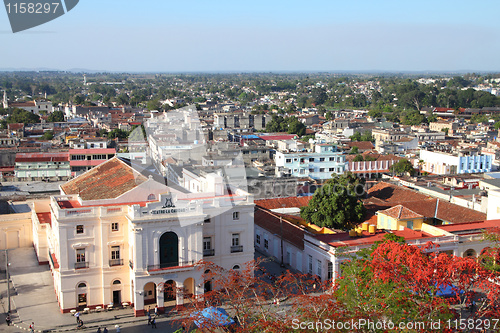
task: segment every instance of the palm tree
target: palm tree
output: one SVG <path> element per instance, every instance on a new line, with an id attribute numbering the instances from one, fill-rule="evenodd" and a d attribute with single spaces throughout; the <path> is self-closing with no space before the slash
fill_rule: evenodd
<path id="1" fill-rule="evenodd" d="M 421 176 L 422 165 L 424 164 L 424 160 L 421 159 L 418 161 L 419 173 Z"/>

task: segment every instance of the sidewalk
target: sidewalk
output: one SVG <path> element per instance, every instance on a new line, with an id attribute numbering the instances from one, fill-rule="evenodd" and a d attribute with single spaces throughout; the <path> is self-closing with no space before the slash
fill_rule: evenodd
<path id="1" fill-rule="evenodd" d="M 76 320 L 70 313 L 62 314 L 59 308 L 53 287 L 53 281 L 48 265 L 38 265 L 33 247 L 9 250 L 11 285 L 11 316 L 14 326 L 17 330 L 6 330 L 10 332 L 16 332 L 20 330 L 29 331 L 29 326 L 31 322 L 35 323 L 36 332 L 55 332 L 76 331 Z M 145 324 L 145 317 L 135 317 L 132 307 L 127 309 L 116 309 L 111 311 L 93 312 L 89 314 L 82 314 L 81 318 L 86 328 L 80 331 L 96 331 L 97 327 L 107 327 L 110 332 L 114 332 L 114 326 L 134 323 Z M 5 252 L 0 250 L 0 301 L 3 308 L 2 313 L 7 313 L 7 308 L 5 269 Z M 277 276 L 288 269 L 281 267 L 276 259 L 265 260 L 262 265 L 269 274 Z M 168 322 L 181 318 L 182 314 L 172 316 L 163 315 L 158 318 L 158 322 Z M 255 252 L 255 258 L 266 257 L 262 253 Z M 5 321 L 5 315 L 0 315 L 0 320 Z"/>
<path id="2" fill-rule="evenodd" d="M 29 326 L 33 321 L 37 332 L 72 331 L 76 330 L 76 320 L 70 313 L 62 314 L 59 308 L 53 287 L 53 281 L 48 265 L 39 265 L 32 247 L 9 250 L 9 254 L 11 282 L 11 303 L 13 326 L 23 330 L 29 330 Z M 96 313 L 82 314 L 81 318 L 87 328 L 96 328 L 100 326 L 107 326 L 109 330 L 116 324 L 120 325 L 133 322 L 144 321 L 144 317 L 140 318 L 134 317 L 133 309 L 118 309 Z M 0 250 L 0 267 L 2 268 L 0 290 L 4 314 L 7 310 L 7 286 L 5 278 L 5 252 Z M 5 316 L 1 316 L 4 321 Z"/>

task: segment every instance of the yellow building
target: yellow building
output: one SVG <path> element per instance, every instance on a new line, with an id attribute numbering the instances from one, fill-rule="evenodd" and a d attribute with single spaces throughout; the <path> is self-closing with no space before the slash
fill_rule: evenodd
<path id="1" fill-rule="evenodd" d="M 377 229 L 396 230 L 400 230 L 404 227 L 410 229 L 420 231 L 424 222 L 425 217 L 401 205 L 398 205 L 391 208 L 382 211 L 378 211 L 377 216 Z"/>

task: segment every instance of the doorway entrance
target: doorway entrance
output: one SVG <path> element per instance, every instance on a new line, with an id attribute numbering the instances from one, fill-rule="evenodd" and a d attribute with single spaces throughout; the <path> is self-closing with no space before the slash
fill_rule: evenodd
<path id="1" fill-rule="evenodd" d="M 87 307 L 87 294 L 78 294 L 78 308 L 83 308 Z"/>
<path id="2" fill-rule="evenodd" d="M 113 293 L 113 305 L 116 307 L 121 305 L 121 291 L 119 290 L 114 290 Z"/>

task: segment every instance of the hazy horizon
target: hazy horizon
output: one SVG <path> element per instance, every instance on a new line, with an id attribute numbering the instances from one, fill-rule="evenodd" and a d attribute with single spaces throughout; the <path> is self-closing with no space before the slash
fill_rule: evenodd
<path id="1" fill-rule="evenodd" d="M 310 73 L 320 72 L 385 73 L 433 73 L 500 72 L 500 22 L 496 17 L 500 7 L 500 2 L 484 0 L 472 3 L 463 0 L 434 2 L 429 0 L 414 2 L 360 0 L 355 2 L 325 1 L 282 1 L 266 2 L 258 0 L 250 4 L 223 0 L 212 2 L 197 1 L 181 2 L 153 0 L 146 2 L 109 0 L 105 2 L 86 0 L 61 17 L 41 26 L 15 34 L 11 32 L 6 12 L 0 9 L 2 52 L 1 70 L 32 69 L 51 69 L 61 71 L 85 69 L 91 72 L 155 73 L 254 73 L 277 72 Z"/>

